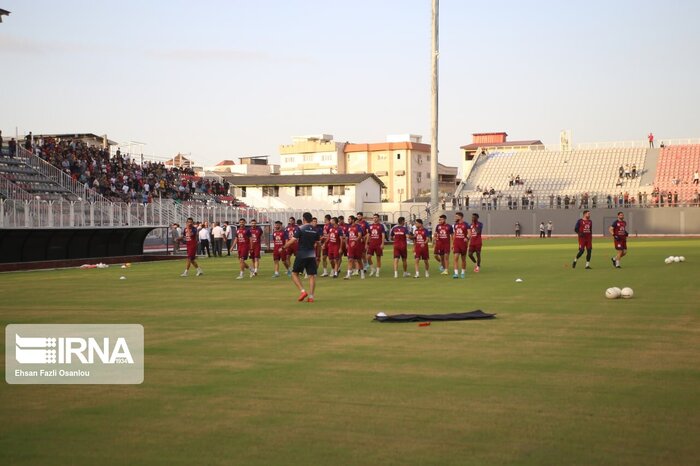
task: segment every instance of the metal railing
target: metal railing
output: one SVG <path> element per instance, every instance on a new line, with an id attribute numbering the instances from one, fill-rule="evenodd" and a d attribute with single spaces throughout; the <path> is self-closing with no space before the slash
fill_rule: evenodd
<path id="1" fill-rule="evenodd" d="M 22 147 L 18 147 L 18 158 L 35 170 L 43 176 L 62 186 L 80 198 L 80 200 L 89 200 L 107 205 L 112 203 L 109 200 L 84 184 L 75 180 L 70 176 L 55 166 Z"/>
<path id="2" fill-rule="evenodd" d="M 29 193 L 22 189 L 14 183 L 4 177 L 0 176 L 0 193 L 6 198 L 11 199 L 15 199 L 25 201 L 29 201 L 35 198 Z"/>
<path id="3" fill-rule="evenodd" d="M 87 201 L 45 200 L 30 198 L 20 199 L 0 199 L 0 228 L 59 228 L 82 227 L 167 226 L 176 223 L 184 226 L 186 218 L 191 217 L 196 221 L 237 223 L 240 218 L 244 218 L 248 221 L 254 219 L 259 223 L 273 223 L 278 220 L 286 225 L 289 217 L 301 218 L 303 212 L 308 211 L 318 218 L 321 224 L 325 214 L 349 216 L 355 212 L 336 210 L 329 211 L 317 209 L 258 209 L 250 207 L 237 207 L 226 205 L 207 205 L 196 203 L 188 203 L 182 204 L 167 200 L 144 204 L 138 203 L 111 203 L 107 209 L 98 209 L 95 203 Z"/>
<path id="4" fill-rule="evenodd" d="M 541 194 L 530 196 L 499 196 L 495 195 L 487 196 L 480 195 L 458 198 L 454 205 L 451 201 L 445 203 L 443 210 L 520 210 L 543 209 L 592 209 L 615 208 L 648 208 L 671 207 L 700 207 L 700 194 L 695 194 L 685 198 L 673 197 L 669 203 L 667 195 L 657 196 L 648 193 L 642 192 L 628 195 L 627 199 L 617 193 L 588 193 L 588 197 L 579 195 Z"/>
<path id="5" fill-rule="evenodd" d="M 161 226 L 170 224 L 167 219 L 170 212 L 157 203 L 143 204 L 136 204 L 110 203 L 108 207 L 104 209 L 99 208 L 96 203 L 87 201 L 46 200 L 34 199 L 13 199 L 0 199 L 0 228 L 49 228 L 147 226 Z"/>

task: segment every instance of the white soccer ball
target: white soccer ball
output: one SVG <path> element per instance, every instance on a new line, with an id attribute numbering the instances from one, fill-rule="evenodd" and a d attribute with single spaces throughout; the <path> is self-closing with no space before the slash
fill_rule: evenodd
<path id="1" fill-rule="evenodd" d="M 120 279 L 121 280 L 126 280 L 126 277 L 125 276 L 121 276 Z"/>
<path id="2" fill-rule="evenodd" d="M 619 298 L 621 294 L 621 290 L 619 288 L 615 287 L 611 287 L 606 290 L 605 294 L 606 298 L 611 299 L 615 299 Z"/>
<path id="3" fill-rule="evenodd" d="M 671 264 L 673 261 L 674 260 L 670 257 L 668 257 L 664 260 L 666 264 Z"/>
<path id="4" fill-rule="evenodd" d="M 679 256 L 680 262 L 684 262 L 685 261 L 685 257 L 683 256 Z"/>
<path id="5" fill-rule="evenodd" d="M 673 261 L 677 263 L 678 262 L 680 262 L 680 258 L 679 256 L 675 256 L 674 258 L 673 256 Z"/>
<path id="6" fill-rule="evenodd" d="M 632 288 L 628 287 L 624 287 L 621 291 L 621 297 L 625 299 L 628 299 L 633 297 L 634 293 Z"/>

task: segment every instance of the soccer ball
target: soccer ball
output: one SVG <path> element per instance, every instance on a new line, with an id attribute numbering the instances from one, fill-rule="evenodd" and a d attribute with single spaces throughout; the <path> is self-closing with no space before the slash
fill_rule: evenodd
<path id="1" fill-rule="evenodd" d="M 668 257 L 665 259 L 665 263 L 668 264 L 672 263 L 673 261 L 674 260 L 670 257 Z"/>
<path id="2" fill-rule="evenodd" d="M 611 299 L 615 299 L 619 298 L 621 294 L 621 290 L 619 288 L 615 287 L 611 287 L 606 290 L 605 294 L 606 298 Z"/>
<path id="3" fill-rule="evenodd" d="M 679 256 L 680 262 L 684 262 L 685 261 L 685 257 L 683 256 Z"/>
<path id="4" fill-rule="evenodd" d="M 678 262 L 680 262 L 680 258 L 679 256 L 675 256 L 674 258 L 673 256 L 673 261 L 677 263 Z"/>
<path id="5" fill-rule="evenodd" d="M 621 293 L 621 297 L 627 299 L 632 298 L 634 294 L 633 290 L 629 287 L 624 287 L 626 288 L 622 288 Z"/>

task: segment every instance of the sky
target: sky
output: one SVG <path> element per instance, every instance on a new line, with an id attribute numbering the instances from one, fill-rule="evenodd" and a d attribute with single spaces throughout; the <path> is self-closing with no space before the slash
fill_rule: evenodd
<path id="1" fill-rule="evenodd" d="M 181 152 L 206 165 L 243 156 L 268 155 L 278 161 L 278 147 L 297 135 L 332 134 L 336 140 L 360 143 L 383 142 L 388 134 L 418 134 L 430 143 L 431 0 L 387 0 L 129 1 L 40 1 L 0 0 L 0 7 L 12 12 L 0 25 L 0 128 L 5 136 L 18 133 L 101 133 L 120 143 L 143 142 L 142 152 L 167 158 Z M 700 3 L 696 0 L 650 0 L 492 1 L 444 0 L 440 2 L 440 86 L 439 137 L 440 163 L 460 166 L 460 146 L 471 143 L 472 132 L 507 131 L 510 140 L 536 139 L 555 144 L 562 129 L 571 129 L 574 143 L 641 140 L 652 130 L 658 140 L 700 136 L 700 27 Z"/>

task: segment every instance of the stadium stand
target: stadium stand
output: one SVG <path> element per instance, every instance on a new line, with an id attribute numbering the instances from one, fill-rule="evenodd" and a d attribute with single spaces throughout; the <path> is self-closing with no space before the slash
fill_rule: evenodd
<path id="1" fill-rule="evenodd" d="M 34 198 L 45 200 L 57 200 L 64 199 L 70 201 L 77 200 L 78 196 L 59 184 L 40 173 L 19 159 L 7 157 L 0 157 L 0 178 L 14 185 L 13 187 L 6 183 L 4 185 L 10 193 L 5 192 L 5 197 L 18 198 L 24 198 L 27 194 Z"/>
<path id="2" fill-rule="evenodd" d="M 116 202 L 127 202 L 150 203 L 154 197 L 159 197 L 182 201 L 196 200 L 218 202 L 218 197 L 226 195 L 229 187 L 228 183 L 196 177 L 192 168 L 167 167 L 161 162 L 144 162 L 142 166 L 133 158 L 118 151 L 113 157 L 107 149 L 88 145 L 81 141 L 46 138 L 35 149 L 35 153 L 44 160 L 68 174 L 74 181 L 85 184 L 109 200 Z"/>
<path id="3" fill-rule="evenodd" d="M 479 158 L 465 183 L 464 191 L 478 194 L 492 189 L 505 195 L 519 195 L 527 191 L 542 195 L 574 195 L 582 193 L 605 195 L 623 190 L 636 193 L 640 188 L 640 181 L 644 168 L 646 148 L 611 148 L 605 149 L 562 151 L 539 150 L 519 151 L 500 151 L 487 153 Z M 519 182 L 511 182 L 517 177 Z"/>
<path id="4" fill-rule="evenodd" d="M 654 181 L 654 197 L 664 197 L 668 206 L 668 194 L 671 193 L 673 200 L 677 197 L 679 202 L 685 202 L 698 203 L 698 185 L 693 183 L 694 172 L 700 171 L 700 145 L 675 145 L 662 148 Z M 674 201 L 672 205 L 678 203 Z"/>

